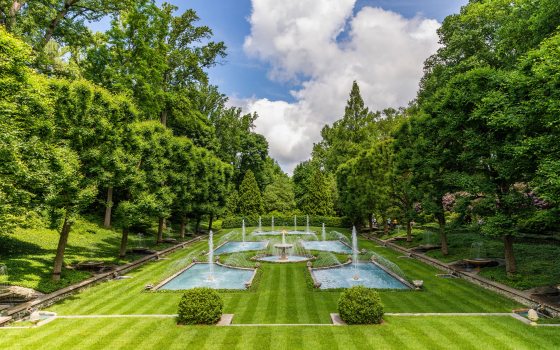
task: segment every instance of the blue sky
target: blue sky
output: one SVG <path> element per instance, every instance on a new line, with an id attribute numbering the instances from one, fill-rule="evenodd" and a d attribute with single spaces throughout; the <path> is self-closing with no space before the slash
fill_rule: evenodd
<path id="1" fill-rule="evenodd" d="M 423 63 L 439 46 L 436 32 L 445 16 L 458 12 L 469 0 L 191 0 L 187 1 L 171 0 L 182 11 L 192 7 L 200 17 L 199 25 L 208 25 L 214 32 L 214 41 L 224 41 L 227 46 L 227 56 L 222 63 L 209 71 L 210 81 L 229 97 L 232 104 L 243 108 L 245 112 L 257 112 L 256 131 L 267 137 L 270 153 L 288 174 L 300 162 L 309 159 L 313 144 L 319 141 L 321 128 L 342 117 L 347 97 L 353 80 L 358 81 L 365 103 L 373 110 L 404 106 L 415 97 L 422 71 Z M 108 20 L 92 25 L 93 30 L 107 29 Z"/>
<path id="2" fill-rule="evenodd" d="M 247 57 L 243 50 L 243 44 L 245 37 L 249 35 L 251 30 L 248 18 L 251 14 L 251 0 L 199 0 L 181 1 L 173 0 L 169 2 L 176 5 L 182 10 L 189 8 L 195 9 L 200 18 L 200 23 L 209 26 L 214 32 L 215 40 L 225 42 L 228 48 L 228 55 L 223 65 L 213 68 L 210 73 L 212 83 L 219 86 L 224 93 L 230 96 L 266 98 L 274 100 L 279 99 L 292 102 L 294 99 L 288 91 L 295 88 L 294 84 L 274 82 L 267 78 L 267 73 L 270 68 L 269 64 Z M 458 12 L 461 6 L 467 3 L 467 0 L 357 0 L 354 12 L 358 11 L 365 6 L 380 7 L 384 9 L 396 12 L 407 18 L 412 18 L 418 15 L 429 18 L 433 18 L 441 22 L 447 15 Z"/>

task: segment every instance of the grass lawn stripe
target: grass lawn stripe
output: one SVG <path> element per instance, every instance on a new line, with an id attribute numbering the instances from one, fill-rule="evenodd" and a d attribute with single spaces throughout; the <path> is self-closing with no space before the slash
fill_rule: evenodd
<path id="1" fill-rule="evenodd" d="M 105 349 L 110 349 L 125 348 L 130 345 L 130 343 L 138 342 L 142 337 L 142 335 L 147 333 L 151 330 L 153 326 L 153 322 L 138 322 L 137 320 L 131 319 L 132 322 L 134 322 L 132 326 L 122 329 L 122 327 L 118 327 L 123 331 L 118 336 L 114 338 L 106 345 Z M 116 326 L 124 320 L 112 320 L 115 321 L 110 323 Z"/>
<path id="2" fill-rule="evenodd" d="M 96 330 L 97 333 L 101 333 L 101 335 L 96 339 L 92 337 L 92 342 L 88 344 L 91 348 L 104 349 L 115 348 L 114 344 L 115 340 L 121 338 L 127 329 L 131 329 L 137 323 L 132 318 L 127 320 L 123 320 L 119 322 L 113 323 L 108 323 L 101 328 Z M 108 329 L 109 327 L 109 331 L 103 331 Z"/>
<path id="3" fill-rule="evenodd" d="M 369 328 L 360 328 L 362 331 L 362 335 L 365 337 L 369 336 L 373 331 L 377 335 L 381 335 L 376 337 L 376 342 L 382 342 L 383 344 L 382 348 L 388 348 L 393 347 L 397 348 L 402 349 L 408 348 L 407 344 L 402 341 L 402 334 L 400 334 L 398 326 L 398 320 L 393 317 L 384 317 L 384 324 L 380 325 L 378 329 L 372 330 L 367 329 Z M 391 343 L 388 342 L 390 339 Z"/>
<path id="4" fill-rule="evenodd" d="M 272 322 L 276 320 L 278 316 L 278 311 L 283 308 L 276 299 L 272 297 L 268 297 L 267 302 L 266 313 Z M 267 280 L 270 284 L 266 287 L 270 287 L 271 291 L 277 291 L 280 287 L 280 276 L 273 276 L 274 272 L 270 269 L 268 269 L 269 279 Z"/>
<path id="5" fill-rule="evenodd" d="M 255 333 L 252 340 L 252 349 L 258 349 L 263 346 L 267 349 L 271 349 L 275 348 L 276 344 L 273 339 L 274 329 L 272 328 L 265 329 L 254 329 Z"/>
<path id="6" fill-rule="evenodd" d="M 399 332 L 405 335 L 410 339 L 417 339 L 416 342 L 421 344 L 421 347 L 432 350 L 433 349 L 442 349 L 437 339 L 433 338 L 432 334 L 427 330 L 430 330 L 429 321 L 420 320 L 420 322 L 410 322 L 411 318 L 397 323 L 395 324 L 399 324 Z M 400 325 L 406 324 L 406 327 Z"/>
<path id="7" fill-rule="evenodd" d="M 437 317 L 430 320 L 434 327 L 435 334 L 439 335 L 439 339 L 445 339 L 448 344 L 453 344 L 457 342 L 457 339 L 461 339 L 461 346 L 473 349 L 477 349 L 476 343 L 471 342 L 470 333 L 464 332 L 461 326 L 461 320 L 457 320 L 457 322 L 452 323 L 446 322 L 446 320 Z"/>

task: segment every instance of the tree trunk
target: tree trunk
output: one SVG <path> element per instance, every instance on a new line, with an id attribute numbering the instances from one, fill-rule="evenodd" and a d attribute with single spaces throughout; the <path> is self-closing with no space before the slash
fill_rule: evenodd
<path id="1" fill-rule="evenodd" d="M 163 126 L 166 126 L 167 124 L 167 117 L 168 113 L 167 109 L 163 109 L 160 115 L 160 121 Z"/>
<path id="2" fill-rule="evenodd" d="M 198 234 L 199 232 L 200 224 L 201 220 L 201 216 L 198 216 L 196 222 L 195 230 L 195 234 Z"/>
<path id="3" fill-rule="evenodd" d="M 163 240 L 163 232 L 164 218 L 160 217 L 159 220 L 158 226 L 157 243 L 161 243 Z"/>
<path id="4" fill-rule="evenodd" d="M 6 28 L 9 32 L 12 32 L 16 24 L 16 21 L 17 15 L 23 5 L 23 1 L 13 1 L 12 5 L 9 10 L 8 15 L 5 22 Z"/>
<path id="5" fill-rule="evenodd" d="M 386 217 L 382 217 L 384 230 L 384 234 L 387 235 L 389 231 L 389 227 L 388 226 Z"/>
<path id="6" fill-rule="evenodd" d="M 105 212 L 104 221 L 104 227 L 109 228 L 111 225 L 111 220 L 113 201 L 112 203 L 113 193 L 113 188 L 114 187 L 110 186 L 107 191 L 107 196 Z"/>
<path id="7" fill-rule="evenodd" d="M 186 222 L 186 217 L 182 216 L 184 217 L 181 217 L 180 230 L 180 236 L 183 240 L 185 238 Z"/>
<path id="8" fill-rule="evenodd" d="M 123 227 L 122 230 L 122 235 L 120 247 L 119 257 L 123 258 L 126 254 L 127 242 L 128 241 L 129 229 L 128 227 Z"/>
<path id="9" fill-rule="evenodd" d="M 409 219 L 407 219 L 407 242 L 412 242 L 413 238 L 412 237 L 412 229 L 411 220 Z"/>
<path id="10" fill-rule="evenodd" d="M 41 51 L 45 46 L 51 39 L 54 32 L 58 26 L 60 22 L 63 20 L 70 9 L 78 0 L 66 0 L 63 8 L 59 11 L 54 19 L 53 18 L 47 28 L 43 37 L 39 44 L 38 51 Z"/>
<path id="11" fill-rule="evenodd" d="M 448 255 L 449 251 L 448 250 L 448 244 L 447 237 L 445 229 L 446 222 L 445 221 L 445 217 L 442 215 L 438 215 L 439 234 L 440 236 L 441 251 L 444 256 Z"/>
<path id="12" fill-rule="evenodd" d="M 509 235 L 507 235 L 503 237 L 504 244 L 504 248 L 506 267 L 506 271 L 508 276 L 516 272 L 516 265 L 513 248 L 513 240 L 514 242 L 513 236 Z"/>
<path id="13" fill-rule="evenodd" d="M 213 218 L 213 214 L 210 214 L 208 229 L 209 231 L 212 230 Z"/>
<path id="14" fill-rule="evenodd" d="M 55 258 L 52 278 L 56 281 L 60 280 L 60 276 L 61 274 L 64 257 L 65 250 L 67 243 L 71 226 L 72 224 L 68 221 L 68 217 L 65 217 L 58 244 Z"/>

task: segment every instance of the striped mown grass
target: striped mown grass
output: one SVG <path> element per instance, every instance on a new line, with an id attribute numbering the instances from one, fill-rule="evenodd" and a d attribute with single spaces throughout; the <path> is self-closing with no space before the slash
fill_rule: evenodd
<path id="1" fill-rule="evenodd" d="M 308 286 L 308 273 L 304 263 L 294 264 L 266 264 L 262 265 L 261 277 L 256 290 L 221 293 L 225 300 L 225 312 L 235 314 L 234 323 L 330 323 L 329 313 L 336 312 L 336 302 L 340 292 L 314 290 Z M 175 312 L 181 294 L 177 292 L 142 292 L 146 284 L 155 284 L 185 267 L 201 250 L 206 249 L 206 242 L 200 242 L 170 255 L 168 260 L 162 260 L 149 263 L 130 273 L 131 279 L 107 282 L 91 288 L 60 303 L 49 309 L 63 315 L 104 314 L 171 314 Z M 396 253 L 386 248 L 378 248 L 371 242 L 361 241 L 359 246 L 375 251 L 397 264 L 405 273 L 408 279 L 424 279 L 426 288 L 422 291 L 380 291 L 387 312 L 508 312 L 520 305 L 515 302 L 460 279 L 442 279 L 434 276 L 439 272 L 434 268 L 412 259 L 398 259 Z"/>
<path id="2" fill-rule="evenodd" d="M 364 349 L 378 348 L 418 349 L 552 349 L 560 339 L 560 330 L 556 328 L 533 328 L 506 316 L 435 316 L 413 317 L 386 316 L 383 326 L 331 327 L 329 314 L 336 311 L 339 292 L 315 290 L 308 285 L 310 280 L 305 264 L 265 264 L 255 288 L 249 291 L 222 292 L 225 302 L 224 312 L 235 314 L 232 327 L 197 327 L 177 326 L 173 318 L 125 318 L 59 319 L 36 329 L 0 329 L 0 349 L 46 348 L 53 349 L 124 349 L 147 348 L 228 349 Z M 141 314 L 175 314 L 181 292 L 143 292 L 145 285 L 158 283 L 186 266 L 207 247 L 206 242 L 199 242 L 169 255 L 167 260 L 151 262 L 128 274 L 133 278 L 106 282 L 90 288 L 49 308 L 61 315 L 118 315 Z M 360 248 L 372 250 L 398 265 L 409 279 L 424 279 L 425 291 L 379 291 L 387 313 L 409 312 L 472 313 L 509 312 L 520 305 L 513 301 L 459 279 L 442 279 L 435 276 L 439 270 L 412 259 L 399 259 L 397 253 L 367 241 L 360 241 Z M 279 324 L 299 324 L 299 326 L 283 326 Z M 319 324 L 311 327 L 303 324 Z"/>
<path id="3" fill-rule="evenodd" d="M 208 327 L 176 326 L 172 319 L 59 319 L 43 327 L 28 330 L 18 329 L 0 329 L 0 348 L 5 349 L 179 349 L 342 349 L 545 349 L 555 349 L 560 341 L 560 333 L 557 329 L 529 327 L 509 317 L 386 317 L 385 324 L 374 326 L 278 326 Z"/>

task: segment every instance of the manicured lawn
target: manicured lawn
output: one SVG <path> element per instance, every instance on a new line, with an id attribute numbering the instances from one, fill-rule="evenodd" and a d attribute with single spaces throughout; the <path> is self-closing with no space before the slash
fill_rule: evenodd
<path id="1" fill-rule="evenodd" d="M 369 349 L 376 348 L 483 349 L 552 349 L 560 340 L 560 330 L 556 328 L 533 328 L 507 316 L 489 317 L 468 316 L 414 317 L 385 316 L 385 324 L 377 326 L 330 327 L 329 313 L 337 312 L 338 291 L 318 291 L 309 286 L 310 279 L 304 263 L 294 264 L 263 264 L 256 285 L 250 291 L 222 292 L 225 302 L 225 313 L 234 313 L 234 327 L 199 327 L 177 326 L 172 318 L 128 318 L 58 319 L 44 326 L 33 329 L 0 329 L 0 349 L 39 348 L 61 349 L 138 348 L 237 349 Z M 48 308 L 62 315 L 175 314 L 181 292 L 143 292 L 145 284 L 155 284 L 185 267 L 207 247 L 207 242 L 199 242 L 168 256 L 169 259 L 151 262 L 128 274 L 133 278 L 106 282 L 88 289 Z M 519 304 L 460 279 L 443 279 L 436 277 L 437 270 L 415 260 L 398 258 L 398 254 L 386 248 L 382 248 L 369 241 L 360 241 L 360 247 L 372 250 L 397 264 L 409 279 L 424 279 L 426 287 L 424 291 L 380 291 L 386 312 L 509 312 Z M 298 326 L 282 326 L 273 324 L 302 324 Z M 325 326 L 304 326 L 303 324 L 322 324 Z M 238 234 L 230 234 L 229 239 L 235 239 Z M 256 323 L 269 325 L 257 327 Z M 217 235 L 216 242 L 224 235 Z"/>
<path id="2" fill-rule="evenodd" d="M 386 317 L 386 323 L 378 326 L 359 326 L 337 327 L 330 326 L 222 327 L 206 327 L 176 326 L 172 319 L 60 319 L 40 328 L 25 330 L 0 330 L 0 348 L 5 349 L 196 349 L 339 349 L 474 349 L 556 349 L 560 339 L 560 331 L 550 328 L 532 328 L 508 317 Z"/>
<path id="3" fill-rule="evenodd" d="M 51 274 L 59 236 L 59 232 L 53 229 L 41 228 L 35 228 L 23 229 L 19 228 L 12 234 L 0 235 L 0 263 L 7 266 L 7 275 L 0 275 L 0 284 L 12 284 L 32 288 L 44 293 L 48 293 L 85 279 L 92 275 L 88 272 L 64 269 L 61 280 L 57 282 L 51 281 Z M 69 241 L 65 254 L 65 264 L 69 265 L 88 260 L 104 261 L 108 264 L 122 264 L 139 258 L 140 256 L 132 254 L 123 259 L 118 258 L 119 247 L 121 236 L 118 230 L 105 229 L 93 222 L 82 219 L 75 223 L 69 237 Z M 145 235 L 141 242 L 136 234 L 131 234 L 129 240 L 129 247 L 135 247 L 141 245 L 156 249 L 162 249 L 171 245 L 167 244 L 155 245 L 155 238 L 150 235 Z"/>
<path id="4" fill-rule="evenodd" d="M 540 241 L 531 241 L 515 242 L 514 249 L 518 273 L 511 277 L 507 277 L 504 266 L 482 268 L 480 275 L 521 290 L 539 286 L 560 284 L 560 266 L 557 262 L 557 258 L 560 254 L 560 240 Z M 439 250 L 430 251 L 426 254 L 445 262 L 457 261 L 467 258 L 474 257 L 473 243 L 483 243 L 483 252 L 486 257 L 503 258 L 504 254 L 502 241 L 488 238 L 464 229 L 454 230 L 450 229 L 448 233 L 449 249 L 449 255 L 443 257 Z M 400 241 L 396 243 L 406 247 L 411 247 L 427 243 L 438 243 L 437 227 L 426 227 L 413 230 L 414 236 L 414 241 L 410 243 Z M 434 233 L 430 236 L 430 242 L 427 242 L 426 231 Z M 397 235 L 395 230 L 391 234 L 382 238 L 388 238 Z M 401 229 L 400 236 L 406 235 L 405 231 Z"/>

